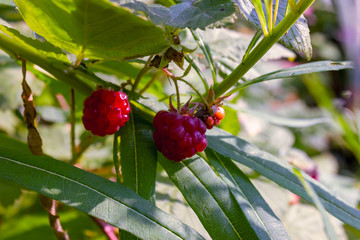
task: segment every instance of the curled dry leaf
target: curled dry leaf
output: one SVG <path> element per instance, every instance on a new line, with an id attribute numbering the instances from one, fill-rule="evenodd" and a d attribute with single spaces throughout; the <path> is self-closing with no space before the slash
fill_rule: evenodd
<path id="1" fill-rule="evenodd" d="M 36 115 L 36 111 L 35 106 L 33 100 L 31 88 L 29 86 L 26 81 L 26 61 L 22 59 L 22 70 L 23 76 L 22 87 L 23 91 L 21 96 L 23 101 L 24 107 L 24 121 L 27 125 L 28 131 L 28 138 L 27 136 L 28 145 L 31 151 L 34 155 L 41 155 L 43 154 L 42 147 L 42 140 L 35 126 L 34 120 L 35 120 Z"/>

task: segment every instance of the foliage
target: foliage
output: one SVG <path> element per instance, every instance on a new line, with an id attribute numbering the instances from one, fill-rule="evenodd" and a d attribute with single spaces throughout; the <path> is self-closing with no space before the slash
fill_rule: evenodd
<path id="1" fill-rule="evenodd" d="M 5 80 L 0 93 L 0 215 L 0 234 L 6 239 L 23 237 L 27 228 L 20 227 L 26 221 L 42 227 L 45 215 L 22 218 L 14 232 L 3 234 L 11 228 L 13 216 L 21 216 L 29 209 L 36 207 L 33 191 L 71 207 L 63 211 L 61 205 L 54 209 L 66 231 L 72 221 L 83 222 L 88 214 L 112 240 L 101 220 L 119 229 L 119 238 L 124 239 L 287 239 L 294 236 L 279 209 L 273 202 L 281 201 L 279 196 L 266 197 L 267 190 L 285 193 L 289 190 L 319 210 L 329 238 L 333 239 L 333 219 L 325 211 L 341 221 L 356 235 L 360 229 L 360 211 L 353 207 L 360 197 L 352 195 L 350 204 L 344 201 L 331 188 L 309 176 L 314 164 L 305 153 L 294 147 L 302 144 L 298 131 L 306 129 L 328 132 L 335 129 L 343 144 L 359 159 L 360 133 L 356 112 L 348 118 L 331 104 L 331 95 L 318 80 L 309 80 L 309 75 L 327 71 L 337 71 L 354 67 L 347 61 L 315 61 L 275 70 L 272 60 L 296 59 L 293 49 L 310 60 L 312 53 L 309 27 L 303 14 L 315 0 L 288 1 L 206 0 L 156 1 L 152 4 L 136 1 L 128 3 L 104 0 L 49 0 L 1 2 L 0 48 L 5 52 L 0 57 L 0 71 L 21 89 L 21 79 L 26 92 L 24 113 L 15 91 Z M 170 161 L 157 151 L 153 138 L 152 120 L 157 112 L 165 109 L 170 97 L 170 108 L 191 99 L 199 117 L 202 111 L 208 111 L 221 104 L 226 111 L 226 117 L 219 126 L 206 131 L 208 145 L 205 151 L 180 162 Z M 85 130 L 81 123 L 83 101 L 98 86 L 126 92 L 129 96 L 131 107 L 130 120 L 112 137 L 97 138 Z M 252 107 L 265 105 L 276 79 L 287 79 L 284 84 L 304 75 L 306 85 L 317 103 L 331 114 L 327 115 L 318 111 L 314 114 L 301 105 L 297 116 L 278 116 L 272 113 L 260 112 Z M 258 30 L 253 34 L 244 34 L 228 28 L 213 28 L 228 26 L 237 10 Z M 249 125 L 259 121 L 267 131 L 264 148 L 251 136 Z M 42 137 L 44 156 L 38 150 L 35 157 L 28 148 L 35 135 L 29 130 L 35 129 L 38 137 Z M 189 214 L 188 218 L 180 215 L 173 206 L 185 209 Z M 70 230 L 70 237 L 85 238 L 80 231 Z M 17 22 L 11 22 L 6 12 L 19 14 Z M 31 124 L 23 121 L 31 112 Z M 276 139 L 270 131 L 283 134 Z M 176 94 L 176 103 L 172 102 L 171 95 Z M 358 193 L 353 187 L 348 192 Z M 38 115 L 36 119 L 33 99 Z M 28 146 L 24 142 L 28 133 Z M 102 237 L 95 233 L 93 239 Z M 249 115 L 250 121 L 243 118 Z"/>

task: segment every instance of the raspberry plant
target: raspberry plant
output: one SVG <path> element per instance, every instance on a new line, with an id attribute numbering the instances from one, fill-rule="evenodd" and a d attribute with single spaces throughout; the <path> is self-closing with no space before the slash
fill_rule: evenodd
<path id="1" fill-rule="evenodd" d="M 119 239 L 290 239 L 281 221 L 243 171 L 241 166 L 245 166 L 313 204 L 322 212 L 327 235 L 333 237 L 333 230 L 324 209 L 348 225 L 360 229 L 360 212 L 342 200 L 322 184 L 277 157 L 259 149 L 247 141 L 216 126 L 232 118 L 235 114 L 223 113 L 226 106 L 236 112 L 234 104 L 243 88 L 273 79 L 297 76 L 309 73 L 350 68 L 349 62 L 312 62 L 250 78 L 246 74 L 280 41 L 287 47 L 311 59 L 311 46 L 308 27 L 303 14 L 315 0 L 293 0 L 259 1 L 241 0 L 155 1 L 156 5 L 135 1 L 120 5 L 123 1 L 93 0 L 15 0 L 15 6 L 36 38 L 31 38 L 3 22 L 0 26 L 0 48 L 16 62 L 22 65 L 24 82 L 26 70 L 45 83 L 48 94 L 60 104 L 69 103 L 69 136 L 71 144 L 71 157 L 66 162 L 55 159 L 50 151 L 41 156 L 32 155 L 25 144 L 10 136 L 0 135 L 0 178 L 16 183 L 41 194 L 43 207 L 49 212 L 52 227 L 58 238 L 71 238 L 61 226 L 61 214 L 56 212 L 56 201 L 86 213 L 104 229 L 109 224 L 119 229 Z M 238 10 L 257 30 L 241 51 L 241 57 L 233 55 L 230 63 L 215 58 L 200 33 L 215 32 L 214 27 L 226 28 L 230 20 L 237 21 L 233 16 Z M 191 226 L 156 206 L 159 200 L 155 198 L 157 178 L 166 174 L 172 185 L 176 187 L 199 220 L 201 227 Z M 99 138 L 94 136 L 112 135 L 112 158 L 116 176 L 110 171 L 85 171 L 82 163 L 90 146 L 109 146 L 109 137 Z M 349 147 L 360 160 L 356 136 L 348 131 Z M 176 110 L 171 100 L 168 108 L 162 103 L 172 95 L 176 95 Z M 113 239 L 115 231 L 106 232 L 109 239 Z M 231 52 L 236 52 L 236 46 L 227 45 Z M 192 98 L 181 110 L 182 101 Z M 29 132 L 29 146 L 35 135 Z M 81 103 L 85 100 L 83 114 Z M 33 133 L 38 131 L 32 126 Z"/>

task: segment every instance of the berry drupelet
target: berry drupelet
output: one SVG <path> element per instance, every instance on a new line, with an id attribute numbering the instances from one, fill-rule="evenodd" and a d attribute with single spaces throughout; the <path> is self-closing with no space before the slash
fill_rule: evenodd
<path id="1" fill-rule="evenodd" d="M 153 119 L 153 125 L 155 129 L 153 136 L 157 149 L 167 158 L 174 161 L 179 162 L 186 158 L 190 157 L 203 150 L 207 147 L 207 142 L 205 134 L 206 130 L 206 125 L 199 119 L 187 114 L 181 114 L 176 111 L 159 111 Z"/>
<path id="2" fill-rule="evenodd" d="M 118 131 L 120 127 L 123 127 L 125 123 L 129 120 L 129 114 L 131 110 L 126 93 L 109 90 L 99 89 L 92 93 L 89 97 L 85 99 L 84 104 L 83 115 L 82 120 L 84 125 L 86 129 L 92 132 L 92 134 L 102 137 L 106 135 L 111 135 Z"/>

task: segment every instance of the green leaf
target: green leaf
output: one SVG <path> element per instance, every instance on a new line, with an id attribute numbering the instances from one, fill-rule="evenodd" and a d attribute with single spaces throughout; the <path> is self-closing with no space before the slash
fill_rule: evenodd
<path id="1" fill-rule="evenodd" d="M 204 55 L 207 61 L 211 71 L 213 83 L 215 84 L 217 81 L 217 75 L 210 48 L 209 47 L 207 43 L 205 42 L 204 41 L 200 33 L 195 31 L 190 30 L 194 39 Z"/>
<path id="2" fill-rule="evenodd" d="M 140 70 L 140 68 L 138 68 L 129 62 L 108 61 L 102 61 L 94 64 L 92 64 L 88 66 L 89 70 L 90 70 L 94 72 L 99 72 L 107 74 L 116 76 L 120 79 L 126 79 L 130 78 L 135 79 L 137 75 Z"/>
<path id="3" fill-rule="evenodd" d="M 275 125 L 296 128 L 303 128 L 313 126 L 319 124 L 330 123 L 329 119 L 324 117 L 312 118 L 289 118 L 273 115 L 268 114 L 258 110 L 248 108 L 244 108 L 233 104 L 228 104 L 224 105 L 227 106 L 234 111 L 239 112 L 243 112 L 247 114 L 251 115 L 268 122 Z M 226 131 L 227 131 L 235 135 L 237 135 L 223 127 L 220 123 L 220 127 Z M 228 110 L 226 110 L 226 114 L 228 114 Z M 221 122 L 222 123 L 226 118 Z"/>
<path id="4" fill-rule="evenodd" d="M 21 186 L 13 182 L 8 181 L 4 179 L 0 179 L 0 208 L 1 206 L 5 208 L 13 204 L 14 204 L 15 200 L 19 198 L 21 195 Z"/>
<path id="5" fill-rule="evenodd" d="M 15 30 L 10 30 L 3 27 L 2 30 L 6 29 L 8 36 L 0 32 L 0 48 L 16 60 L 20 57 L 37 65 L 53 75 L 56 78 L 82 93 L 86 95 L 92 92 L 92 88 L 81 80 L 75 73 L 82 73 L 77 69 L 71 67 L 66 57 L 59 48 L 56 48 L 48 42 L 42 42 L 24 36 Z M 92 75 L 86 73 L 86 78 L 93 79 Z M 33 71 L 33 68 L 29 69 Z M 67 62 L 65 62 L 65 57 Z"/>
<path id="6" fill-rule="evenodd" d="M 208 147 L 206 153 L 207 158 L 217 171 L 229 188 L 243 211 L 245 216 L 242 222 L 248 222 L 257 234 L 254 238 L 265 239 L 290 239 L 281 222 L 277 217 L 245 174 L 229 159 L 217 153 Z"/>
<path id="7" fill-rule="evenodd" d="M 167 173 L 170 178 L 181 192 L 188 203 L 195 212 L 212 239 L 254 239 L 247 236 L 256 236 L 253 230 L 248 223 L 241 221 L 244 217 L 243 213 L 225 183 L 220 179 L 206 162 L 201 158 L 197 156 L 178 162 L 174 162 L 167 159 L 160 153 L 158 160 Z"/>
<path id="8" fill-rule="evenodd" d="M 320 213 L 325 226 L 325 230 L 328 238 L 331 240 L 335 240 L 337 239 L 335 230 L 329 219 L 329 218 L 319 198 L 309 183 L 305 180 L 303 175 L 299 169 L 294 168 L 294 173 L 299 179 L 305 189 L 311 198 L 314 203 L 316 207 L 319 211 Z"/>
<path id="9" fill-rule="evenodd" d="M 36 240 L 41 239 L 54 240 L 58 240 L 49 224 L 49 217 L 47 212 L 42 209 L 38 199 L 33 199 L 36 201 L 36 205 L 32 209 L 26 210 L 31 212 L 31 214 L 18 214 L 13 217 L 4 219 L 0 230 L 1 240 L 13 240 L 17 239 Z M 61 206 L 61 209 L 58 213 L 60 217 L 62 227 L 67 231 L 71 239 L 81 239 L 104 240 L 108 239 L 99 228 L 99 226 L 87 215 L 79 211 Z M 35 198 L 37 195 L 33 194 Z M 90 232 L 91 238 L 89 235 Z"/>
<path id="10" fill-rule="evenodd" d="M 303 198 L 311 202 L 311 199 L 299 181 L 297 177 L 293 174 L 292 169 L 289 164 L 269 154 L 258 149 L 249 143 L 218 128 L 213 128 L 212 130 L 207 132 L 208 147 L 219 153 L 236 161 L 254 170 L 283 187 L 293 192 Z M 305 176 L 305 178 L 311 185 L 319 197 L 327 211 L 342 221 L 350 225 L 360 229 L 360 211 L 350 206 L 342 200 L 338 198 L 319 182 L 314 180 L 310 176 Z"/>
<path id="11" fill-rule="evenodd" d="M 120 145 L 121 169 L 123 176 L 123 184 L 130 188 L 143 198 L 155 204 L 155 189 L 157 165 L 157 152 L 152 137 L 152 129 L 151 125 L 138 118 L 134 119 L 134 115 L 131 111 L 129 121 L 120 130 L 119 134 L 121 138 Z M 120 231 L 120 238 L 129 240 L 138 238 L 124 231 Z"/>
<path id="12" fill-rule="evenodd" d="M 224 130 L 229 132 L 234 135 L 236 135 L 240 132 L 241 128 L 238 116 L 238 111 L 226 106 L 224 106 L 224 111 L 225 109 L 226 116 L 220 123 L 219 127 Z"/>
<path id="13" fill-rule="evenodd" d="M 169 45 L 162 29 L 157 27 L 150 22 L 142 19 L 132 14 L 128 10 L 116 6 L 106 0 L 67 0 L 61 1 L 49 0 L 27 1 L 15 0 L 21 14 L 29 27 L 48 41 L 61 48 L 75 54 L 80 61 L 83 57 L 95 59 L 129 59 L 154 54 L 162 51 Z"/>
<path id="14" fill-rule="evenodd" d="M 21 149 L 22 152 L 26 154 L 31 154 L 31 152 L 27 146 L 27 144 L 16 139 L 10 137 L 2 133 L 0 133 L 0 147 L 9 149 L 15 151 Z"/>
<path id="15" fill-rule="evenodd" d="M 284 78 L 289 78 L 306 74 L 318 72 L 329 71 L 336 71 L 340 70 L 353 68 L 352 62 L 346 61 L 340 61 L 336 62 L 332 61 L 318 61 L 314 62 L 302 64 L 292 67 L 276 71 L 269 73 L 248 81 L 242 82 L 229 93 L 233 93 L 251 85 L 258 83 L 267 81 L 272 80 Z"/>
<path id="16" fill-rule="evenodd" d="M 56 47 L 50 43 L 48 42 L 42 42 L 36 39 L 32 39 L 25 36 L 19 33 L 19 31 L 13 28 L 6 26 L 8 24 L 2 20 L 0 23 L 3 25 L 0 25 L 0 31 L 11 37 L 19 43 L 24 43 L 27 47 L 37 51 L 41 54 L 44 55 L 51 60 L 54 60 L 54 62 L 60 61 L 64 63 L 65 64 L 70 64 L 70 63 L 66 55 L 60 48 Z"/>
<path id="17" fill-rule="evenodd" d="M 302 14 L 299 19 L 295 23 L 281 39 L 285 46 L 289 47 L 290 49 L 294 49 L 299 52 L 303 52 L 308 60 L 310 60 L 312 53 L 312 49 L 310 37 L 310 32 L 305 18 Z M 262 29 L 261 24 L 259 20 L 253 4 L 251 0 L 235 0 L 235 2 L 239 8 L 242 15 L 251 23 L 258 29 Z M 277 16 L 276 23 L 277 25 L 285 16 L 287 0 L 280 0 L 278 10 Z M 263 3 L 263 8 L 266 9 L 265 5 Z"/>
<path id="18" fill-rule="evenodd" d="M 16 7 L 16 6 L 13 0 L 0 0 L 0 4 L 7 5 L 7 6 Z"/>
<path id="19" fill-rule="evenodd" d="M 195 29 L 199 28 L 204 29 L 209 25 L 217 22 L 235 13 L 235 8 L 234 3 L 230 0 L 183 0 L 181 3 L 174 5 L 169 8 L 156 4 L 148 5 L 144 3 L 140 2 L 129 3 L 124 6 L 126 6 L 137 11 L 143 11 L 149 18 L 152 21 L 156 24 L 163 24 L 179 28 L 188 28 Z"/>
<path id="20" fill-rule="evenodd" d="M 134 114 L 130 112 L 130 120 L 120 129 L 121 143 L 120 141 L 121 159 L 121 167 L 124 180 L 123 184 L 130 188 L 142 197 L 154 203 L 155 203 L 155 186 L 157 162 L 157 153 L 152 136 L 152 126 L 145 122 L 139 118 L 134 119 Z"/>
<path id="21" fill-rule="evenodd" d="M 152 204 L 139 196 L 134 192 L 128 188 L 120 184 L 115 183 L 101 177 L 47 156 L 37 156 L 20 153 L 19 148 L 16 152 L 5 148 L 0 148 L 0 177 L 15 182 L 38 192 L 46 196 L 61 202 L 105 221 L 121 229 L 129 232 L 143 239 L 204 239 L 196 231 L 173 217 L 157 208 Z"/>

